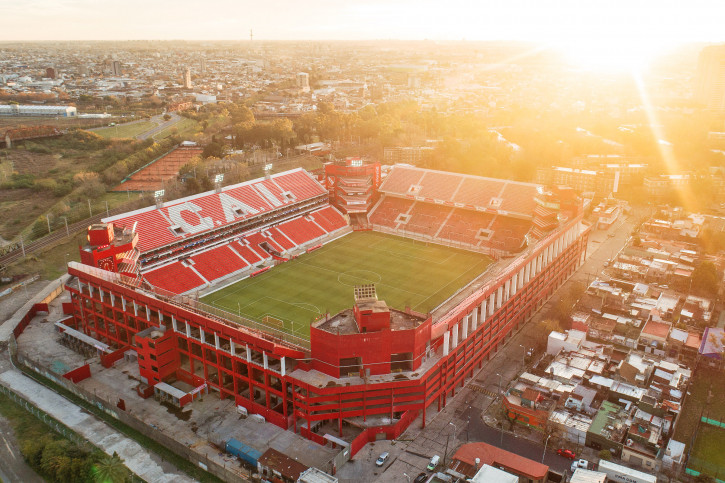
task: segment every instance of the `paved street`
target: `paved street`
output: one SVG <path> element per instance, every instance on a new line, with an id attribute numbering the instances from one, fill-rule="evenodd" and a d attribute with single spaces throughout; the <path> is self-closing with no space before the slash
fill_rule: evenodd
<path id="1" fill-rule="evenodd" d="M 26 463 L 20 451 L 12 428 L 8 420 L 0 416 L 0 481 L 9 482 L 40 483 L 44 481 L 41 477 L 36 474 Z"/>
<path id="2" fill-rule="evenodd" d="M 442 411 L 428 420 L 425 429 L 421 429 L 421 419 L 415 421 L 397 442 L 381 441 L 366 445 L 351 462 L 347 463 L 337 474 L 341 481 L 352 482 L 376 481 L 383 482 L 395 482 L 406 481 L 404 473 L 413 478 L 425 469 L 429 459 L 435 454 L 442 456 L 447 452 L 450 457 L 462 443 L 481 441 L 509 450 L 536 461 L 541 461 L 543 453 L 543 442 L 532 432 L 520 427 L 516 428 L 517 435 L 501 431 L 485 423 L 482 416 L 492 404 L 500 405 L 499 400 L 491 395 L 498 393 L 499 382 L 505 388 L 512 379 L 522 372 L 524 347 L 540 346 L 545 341 L 537 340 L 530 329 L 543 319 L 552 305 L 578 282 L 588 283 L 602 271 L 605 262 L 619 251 L 630 235 L 637 217 L 633 215 L 628 218 L 622 218 L 608 231 L 593 230 L 591 234 L 585 262 L 575 274 L 557 290 L 551 298 L 515 336 L 485 365 L 472 382 L 486 389 L 485 393 L 473 390 L 469 386 L 459 391 Z M 570 467 L 571 461 L 557 455 L 555 447 L 548 447 L 544 462 L 556 471 L 562 472 Z M 373 462 L 382 451 L 390 451 L 389 463 L 378 469 Z M 590 457 L 591 450 L 587 449 L 583 457 Z M 435 405 L 431 405 L 429 411 L 435 409 Z"/>
<path id="3" fill-rule="evenodd" d="M 13 391 L 30 401 L 37 407 L 55 419 L 62 422 L 97 447 L 102 448 L 107 454 L 112 455 L 115 451 L 123 458 L 125 466 L 134 473 L 147 481 L 166 482 L 185 482 L 194 480 L 179 472 L 169 464 L 158 461 L 158 457 L 140 445 L 135 441 L 127 437 L 56 393 L 36 382 L 15 369 L 10 369 L 0 373 L 0 384 L 13 388 Z M 8 479 L 8 481 L 26 481 L 24 480 Z"/>
<path id="4" fill-rule="evenodd" d="M 172 117 L 168 121 L 164 121 L 162 115 L 152 117 L 151 120 L 155 122 L 160 123 L 157 126 L 147 131 L 136 136 L 136 138 L 140 140 L 144 140 L 154 136 L 156 134 L 167 128 L 172 126 L 178 122 L 182 119 L 177 113 L 173 112 L 168 114 Z"/>

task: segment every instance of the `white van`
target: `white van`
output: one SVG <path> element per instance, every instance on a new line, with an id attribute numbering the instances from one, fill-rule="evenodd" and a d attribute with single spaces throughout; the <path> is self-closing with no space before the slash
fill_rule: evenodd
<path id="1" fill-rule="evenodd" d="M 439 455 L 434 455 L 431 459 L 427 467 L 427 471 L 431 471 L 435 470 L 439 463 L 440 459 Z"/>

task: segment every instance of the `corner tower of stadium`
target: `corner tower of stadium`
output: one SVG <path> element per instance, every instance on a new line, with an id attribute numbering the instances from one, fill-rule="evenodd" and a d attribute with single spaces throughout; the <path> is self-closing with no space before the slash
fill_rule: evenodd
<path id="1" fill-rule="evenodd" d="M 362 223 L 351 225 L 349 215 L 332 191 L 303 169 L 296 169 L 105 219 L 89 228 L 88 245 L 81 249 L 82 263 L 70 263 L 67 289 L 72 295 L 75 329 L 109 347 L 106 362 L 132 351 L 138 356 L 140 379 L 139 396 L 170 392 L 181 406 L 205 391 L 224 399 L 232 398 L 242 411 L 262 415 L 268 421 L 321 443 L 343 436 L 343 426 L 357 430 L 350 443 L 352 456 L 366 443 L 382 436 L 395 439 L 416 419 L 422 424 L 444 405 L 578 267 L 585 258 L 589 227 L 582 220 L 581 199 L 569 189 L 394 165 L 374 190 Z M 326 314 L 309 324 L 309 338 L 266 319 L 255 320 L 200 303 L 198 295 L 268 271 L 283 270 L 288 259 L 325 256 L 321 246 L 352 234 L 354 227 L 489 255 L 495 262 L 429 313 L 418 313 L 406 307 L 389 307 L 369 284 L 350 288 L 350 308 L 336 314 Z M 173 387 L 177 380 L 194 389 L 183 392 Z M 368 179 L 369 166 L 362 165 L 359 180 Z M 354 167 L 348 167 L 344 175 L 355 177 Z"/>

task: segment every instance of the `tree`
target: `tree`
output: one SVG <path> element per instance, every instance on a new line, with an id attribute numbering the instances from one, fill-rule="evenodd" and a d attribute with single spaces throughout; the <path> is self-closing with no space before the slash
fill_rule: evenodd
<path id="1" fill-rule="evenodd" d="M 206 145 L 203 150 L 202 155 L 204 158 L 213 157 L 219 158 L 223 157 L 224 153 L 224 147 L 222 144 L 215 141 L 213 141 Z"/>
<path id="2" fill-rule="evenodd" d="M 716 266 L 711 262 L 705 261 L 696 267 L 691 276 L 692 289 L 697 292 L 704 293 L 712 296 L 717 294 L 720 277 Z"/>
<path id="3" fill-rule="evenodd" d="M 105 455 L 96 462 L 92 468 L 93 480 L 98 483 L 123 483 L 130 475 L 129 470 L 124 466 L 123 461 L 115 451 L 112 456 Z"/>
<path id="4" fill-rule="evenodd" d="M 171 115 L 170 115 L 167 113 L 163 115 L 163 120 L 165 121 L 169 121 L 171 119 Z"/>
<path id="5" fill-rule="evenodd" d="M 608 461 L 612 459 L 612 455 L 610 451 L 606 449 L 601 449 L 598 454 L 600 459 L 606 460 Z"/>
<path id="6" fill-rule="evenodd" d="M 538 322 L 538 326 L 541 330 L 543 332 L 547 335 L 552 332 L 561 332 L 561 325 L 559 321 L 555 319 L 545 319 Z"/>

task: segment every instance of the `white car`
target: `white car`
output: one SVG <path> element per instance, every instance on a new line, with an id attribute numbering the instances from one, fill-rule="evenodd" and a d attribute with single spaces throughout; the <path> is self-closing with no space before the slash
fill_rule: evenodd
<path id="1" fill-rule="evenodd" d="M 389 456 L 389 454 L 388 452 L 384 452 L 379 456 L 375 463 L 377 467 L 383 466 Z"/>
<path id="2" fill-rule="evenodd" d="M 589 462 L 584 459 L 580 459 L 571 463 L 571 470 L 572 474 L 577 468 L 585 469 L 589 469 Z"/>

